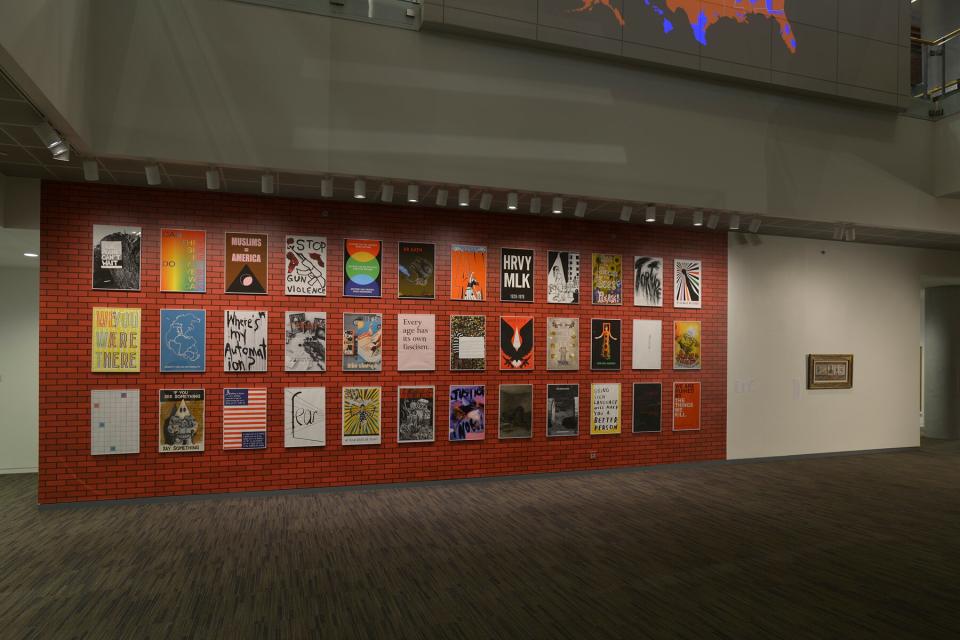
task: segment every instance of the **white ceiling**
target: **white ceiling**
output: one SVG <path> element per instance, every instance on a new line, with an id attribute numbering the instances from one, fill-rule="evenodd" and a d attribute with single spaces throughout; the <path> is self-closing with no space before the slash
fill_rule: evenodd
<path id="1" fill-rule="evenodd" d="M 28 230 L 0 228 L 0 267 L 13 267 L 39 269 L 39 260 L 35 258 L 24 257 L 25 252 L 39 253 L 40 239 L 40 234 L 38 230 Z"/>

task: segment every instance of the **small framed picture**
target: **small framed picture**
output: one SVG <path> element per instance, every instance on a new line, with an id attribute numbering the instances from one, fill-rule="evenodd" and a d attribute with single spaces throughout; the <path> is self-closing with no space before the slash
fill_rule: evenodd
<path id="1" fill-rule="evenodd" d="M 809 354 L 807 358 L 807 389 L 851 389 L 853 384 L 853 354 Z"/>

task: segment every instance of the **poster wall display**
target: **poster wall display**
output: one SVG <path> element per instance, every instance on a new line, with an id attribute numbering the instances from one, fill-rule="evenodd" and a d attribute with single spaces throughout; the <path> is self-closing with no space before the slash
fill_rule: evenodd
<path id="1" fill-rule="evenodd" d="M 700 260 L 677 259 L 674 263 L 674 308 L 700 309 L 702 305 L 701 297 L 702 291 L 702 266 Z"/>
<path id="2" fill-rule="evenodd" d="M 623 290 L 622 259 L 620 255 L 593 253 L 592 258 L 592 300 L 594 305 L 623 305 Z"/>
<path id="3" fill-rule="evenodd" d="M 645 320 L 633 319 L 632 366 L 633 370 L 659 370 L 662 366 L 662 320 Z"/>
<path id="4" fill-rule="evenodd" d="M 91 370 L 95 373 L 127 373 L 140 371 L 141 341 L 141 308 L 116 308 L 94 307 L 92 311 L 92 341 Z"/>
<path id="5" fill-rule="evenodd" d="M 591 369 L 601 371 L 618 371 L 621 367 L 621 319 L 591 319 Z"/>
<path id="6" fill-rule="evenodd" d="M 343 336 L 342 367 L 344 372 L 365 371 L 382 371 L 382 314 L 368 314 L 344 313 Z"/>
<path id="7" fill-rule="evenodd" d="M 268 234 L 226 232 L 225 237 L 224 266 L 225 293 L 232 294 L 266 295 L 268 284 Z"/>
<path id="8" fill-rule="evenodd" d="M 400 386 L 398 390 L 398 443 L 432 442 L 435 440 L 435 389 L 431 386 Z"/>
<path id="9" fill-rule="evenodd" d="M 483 246 L 464 245 L 454 244 L 451 248 L 451 298 L 455 300 L 472 301 L 481 301 L 486 298 L 487 290 L 487 274 L 486 270 L 487 248 Z"/>
<path id="10" fill-rule="evenodd" d="M 206 291 L 206 232 L 199 230 L 173 229 L 161 229 L 161 292 L 203 293 Z"/>
<path id="11" fill-rule="evenodd" d="M 662 401 L 662 385 L 658 383 L 634 383 L 633 388 L 633 416 L 632 429 L 633 433 L 661 432 Z"/>
<path id="12" fill-rule="evenodd" d="M 501 287 L 500 298 L 502 302 L 534 302 L 534 251 L 529 249 L 501 248 Z"/>
<path id="13" fill-rule="evenodd" d="M 115 455 L 140 453 L 140 393 L 138 389 L 126 389 L 124 390 L 91 390 L 91 455 Z"/>
<path id="14" fill-rule="evenodd" d="M 485 436 L 485 385 L 456 385 L 450 387 L 449 404 L 449 441 L 464 441 L 483 440 Z"/>
<path id="15" fill-rule="evenodd" d="M 577 436 L 579 431 L 579 384 L 547 384 L 547 437 Z"/>
<path id="16" fill-rule="evenodd" d="M 160 389 L 159 394 L 159 453 L 190 452 L 200 452 L 204 451 L 205 427 L 205 391 L 201 389 Z"/>
<path id="17" fill-rule="evenodd" d="M 674 321 L 674 369 L 696 370 L 701 368 L 701 321 Z"/>
<path id="18" fill-rule="evenodd" d="M 224 328 L 224 372 L 267 372 L 267 311 L 226 310 Z"/>
<path id="19" fill-rule="evenodd" d="M 285 242 L 285 295 L 294 296 L 327 296 L 327 237 L 311 236 L 299 236 L 287 235 Z"/>
<path id="20" fill-rule="evenodd" d="M 523 371 L 529 371 L 534 369 L 534 316 L 500 316 L 500 370 Z"/>
<path id="21" fill-rule="evenodd" d="M 344 287 L 344 297 L 357 297 L 376 298 L 381 297 L 382 265 L 382 242 L 377 240 L 351 239 L 344 239 L 343 277 Z"/>
<path id="22" fill-rule="evenodd" d="M 398 297 L 402 299 L 435 299 L 435 245 L 427 243 L 400 242 L 398 246 Z"/>
<path id="23" fill-rule="evenodd" d="M 223 393 L 223 422 L 222 445 L 224 450 L 266 449 L 267 419 L 267 388 L 224 388 Z"/>
<path id="24" fill-rule="evenodd" d="M 205 372 L 205 351 L 206 311 L 197 309 L 160 309 L 160 372 Z"/>
<path id="25" fill-rule="evenodd" d="M 547 303 L 566 304 L 579 304 L 580 298 L 580 254 L 575 252 L 555 251 L 548 251 L 547 298 Z"/>
<path id="26" fill-rule="evenodd" d="M 591 387 L 591 435 L 608 435 L 621 433 L 621 385 L 617 383 L 593 383 Z"/>
<path id="27" fill-rule="evenodd" d="M 431 371 L 435 370 L 436 353 L 435 344 L 436 339 L 435 316 L 431 314 L 398 314 L 398 371 Z"/>
<path id="28" fill-rule="evenodd" d="M 372 445 L 381 443 L 381 387 L 344 387 L 342 393 L 342 442 L 343 446 L 356 445 Z"/>
<path id="29" fill-rule="evenodd" d="M 697 431 L 701 429 L 701 382 L 674 382 L 673 411 L 673 431 Z"/>
<path id="30" fill-rule="evenodd" d="M 499 439 L 519 439 L 532 437 L 532 428 L 533 386 L 528 384 L 501 384 L 499 390 Z"/>
<path id="31" fill-rule="evenodd" d="M 634 262 L 634 306 L 663 307 L 663 259 L 659 257 L 637 256 Z"/>
<path id="32" fill-rule="evenodd" d="M 451 362 L 450 367 L 452 371 L 483 371 L 485 367 L 485 316 L 451 316 L 450 323 L 450 356 Z"/>
<path id="33" fill-rule="evenodd" d="M 828 389 L 852 389 L 854 354 L 808 354 L 807 361 L 807 390 Z"/>
<path id="34" fill-rule="evenodd" d="M 579 369 L 579 318 L 574 317 L 570 318 L 547 318 L 547 370 L 564 370 L 575 371 Z"/>
<path id="35" fill-rule="evenodd" d="M 96 290 L 140 291 L 141 251 L 142 228 L 137 227 L 106 225 L 93 225 L 92 258 L 92 288 Z"/>
<path id="36" fill-rule="evenodd" d="M 325 387 L 304 387 L 302 388 L 284 388 L 284 429 L 285 433 L 284 444 L 285 448 L 322 447 L 326 444 Z"/>
<path id="37" fill-rule="evenodd" d="M 326 312 L 310 311 L 286 311 L 285 316 L 285 372 L 326 372 L 326 354 L 327 316 Z"/>

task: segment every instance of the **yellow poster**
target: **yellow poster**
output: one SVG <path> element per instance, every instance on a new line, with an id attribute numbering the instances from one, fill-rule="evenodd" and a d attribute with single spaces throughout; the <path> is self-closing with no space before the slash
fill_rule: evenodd
<path id="1" fill-rule="evenodd" d="M 95 308 L 93 309 L 92 328 L 92 372 L 140 372 L 141 308 Z"/>
<path id="2" fill-rule="evenodd" d="M 674 321 L 674 369 L 701 369 L 701 321 Z"/>

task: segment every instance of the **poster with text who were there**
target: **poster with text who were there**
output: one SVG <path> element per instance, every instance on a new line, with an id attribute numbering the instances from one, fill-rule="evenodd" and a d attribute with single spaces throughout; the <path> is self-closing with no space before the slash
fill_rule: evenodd
<path id="1" fill-rule="evenodd" d="M 141 245 L 142 229 L 138 227 L 106 225 L 93 225 L 92 248 L 92 288 L 96 290 L 140 291 L 141 263 Z"/>
<path id="2" fill-rule="evenodd" d="M 141 308 L 110 308 L 94 307 L 92 311 L 91 360 L 91 371 L 95 373 L 128 373 L 140 371 L 141 341 Z"/>
<path id="3" fill-rule="evenodd" d="M 284 446 L 288 448 L 323 447 L 326 443 L 326 418 L 325 387 L 306 387 L 302 388 L 284 388 L 284 423 L 285 435 Z"/>
<path id="4" fill-rule="evenodd" d="M 206 311 L 199 309 L 160 309 L 160 371 L 165 373 L 178 372 L 205 372 Z"/>
<path id="5" fill-rule="evenodd" d="M 201 389 L 160 389 L 159 394 L 159 453 L 200 452 L 204 451 L 205 425 L 205 391 Z"/>
<path id="6" fill-rule="evenodd" d="M 485 436 L 486 417 L 485 410 L 485 385 L 456 385 L 449 388 L 449 440 L 453 442 L 483 440 Z"/>
<path id="7" fill-rule="evenodd" d="M 347 297 L 356 297 L 379 298 L 382 294 L 381 288 L 382 278 L 382 242 L 377 240 L 353 239 L 344 239 L 343 266 L 343 295 Z"/>
<path id="8" fill-rule="evenodd" d="M 232 294 L 263 295 L 267 294 L 268 280 L 268 234 L 226 232 L 225 237 L 224 263 L 225 293 Z"/>
<path id="9" fill-rule="evenodd" d="M 201 230 L 171 229 L 161 229 L 161 292 L 204 293 L 206 289 L 206 232 Z"/>
<path id="10" fill-rule="evenodd" d="M 502 302 L 534 302 L 534 250 L 528 249 L 501 248 L 501 287 L 500 298 Z"/>
<path id="11" fill-rule="evenodd" d="M 267 372 L 267 311 L 226 310 L 224 328 L 224 372 Z"/>
<path id="12" fill-rule="evenodd" d="M 398 297 L 402 299 L 435 299 L 435 245 L 427 243 L 400 242 L 398 246 Z"/>
<path id="13" fill-rule="evenodd" d="M 593 383 L 591 387 L 591 424 L 590 431 L 591 435 L 609 435 L 621 433 L 621 385 L 617 383 Z"/>
<path id="14" fill-rule="evenodd" d="M 327 296 L 327 241 L 326 237 L 308 236 L 287 236 L 285 243 L 285 295 L 292 296 Z"/>

